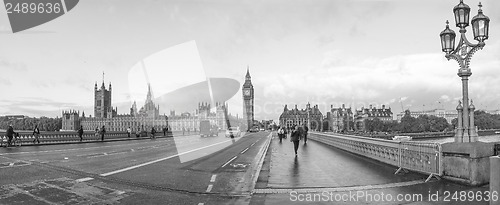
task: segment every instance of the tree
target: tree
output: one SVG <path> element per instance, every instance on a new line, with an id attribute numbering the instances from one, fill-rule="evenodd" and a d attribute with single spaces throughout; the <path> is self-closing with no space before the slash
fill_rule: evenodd
<path id="1" fill-rule="evenodd" d="M 485 129 L 491 129 L 498 128 L 500 123 L 500 121 L 496 119 L 492 115 L 481 110 L 479 110 L 474 112 L 475 121 L 475 125 L 479 128 L 478 129 L 484 130 Z"/>
<path id="2" fill-rule="evenodd" d="M 401 127 L 401 132 L 406 133 L 416 132 L 415 131 L 416 123 L 416 118 L 412 117 L 409 110 L 406 110 L 405 113 L 406 114 L 402 117 L 400 125 Z"/>
<path id="3" fill-rule="evenodd" d="M 12 119 L 14 118 L 9 119 L 8 117 L 0 117 L 0 129 L 7 129 L 8 126 L 12 124 L 14 129 L 19 130 L 32 130 L 36 124 L 37 125 L 41 131 L 55 131 L 61 129 L 62 125 L 62 119 L 60 118 L 49 118 L 45 117 L 37 118 L 26 117 L 22 119 Z"/>
<path id="4" fill-rule="evenodd" d="M 442 117 L 433 116 L 429 116 L 430 132 L 441 132 L 445 130 L 446 128 L 450 126 L 446 119 Z"/>

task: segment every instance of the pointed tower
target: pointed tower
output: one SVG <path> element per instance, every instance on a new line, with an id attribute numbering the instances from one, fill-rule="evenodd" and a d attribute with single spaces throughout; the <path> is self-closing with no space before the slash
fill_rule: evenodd
<path id="1" fill-rule="evenodd" d="M 111 94 L 112 96 L 111 87 L 111 82 L 109 85 L 109 90 L 106 90 L 104 79 L 104 72 L 103 74 L 103 81 L 100 89 L 97 88 L 97 83 L 95 84 L 94 91 L 94 116 L 98 118 L 107 118 L 108 116 L 107 114 L 108 110 L 112 110 L 111 103 L 112 105 L 112 101 Z"/>
<path id="2" fill-rule="evenodd" d="M 245 81 L 242 87 L 243 97 L 243 103 L 244 101 L 243 108 L 243 112 L 245 123 L 246 128 L 242 129 L 245 130 L 249 130 L 252 126 L 253 128 L 254 116 L 254 90 L 253 86 L 251 82 L 251 77 L 249 71 L 249 66 L 247 66 L 247 70 L 245 78 Z"/>

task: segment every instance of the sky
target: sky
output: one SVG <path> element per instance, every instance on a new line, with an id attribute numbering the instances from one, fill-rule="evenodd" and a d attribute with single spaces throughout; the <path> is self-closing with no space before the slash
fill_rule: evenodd
<path id="1" fill-rule="evenodd" d="M 31 29 L 13 34 L 5 10 L 0 8 L 0 115 L 20 114 L 37 117 L 44 116 L 52 117 L 61 116 L 61 111 L 71 109 L 92 113 L 94 83 L 102 84 L 103 74 L 106 86 L 111 82 L 113 89 L 113 103 L 126 105 L 118 108 L 118 113 L 126 114 L 134 99 L 142 107 L 141 93 L 132 92 L 130 76 L 138 62 L 158 52 L 187 43 L 196 49 L 186 52 L 198 62 L 192 64 L 204 71 L 167 68 L 169 77 L 183 79 L 187 72 L 196 72 L 197 79 L 217 77 L 234 79 L 242 83 L 248 66 L 255 90 L 255 119 L 278 119 L 285 104 L 292 108 L 296 103 L 300 109 L 308 102 L 319 107 L 324 114 L 332 107 L 338 107 L 343 104 L 357 109 L 371 105 L 378 107 L 384 104 L 398 114 L 402 109 L 425 110 L 439 108 L 454 110 L 461 95 L 461 81 L 457 74 L 458 64 L 452 60 L 447 62 L 441 49 L 439 34 L 445 27 L 445 20 L 453 21 L 452 8 L 458 4 L 458 0 L 433 1 L 429 0 L 254 0 L 194 0 L 143 0 L 83 0 L 66 14 L 54 20 Z M 469 81 L 469 94 L 477 109 L 500 110 L 500 0 L 482 0 L 483 11 L 490 19 L 490 35 L 483 50 L 476 52 L 471 62 L 472 75 Z M 241 115 L 243 111 L 241 88 L 229 101 L 229 113 Z M 479 1 L 465 0 L 471 8 L 471 17 L 476 15 Z M 180 80 L 178 85 L 168 84 L 170 91 L 186 85 Z M 468 27 L 467 36 L 473 43 L 471 27 Z M 170 112 L 160 107 L 160 114 Z M 452 24 L 451 28 L 458 34 L 458 29 Z M 145 89 L 142 100 L 146 98 Z"/>

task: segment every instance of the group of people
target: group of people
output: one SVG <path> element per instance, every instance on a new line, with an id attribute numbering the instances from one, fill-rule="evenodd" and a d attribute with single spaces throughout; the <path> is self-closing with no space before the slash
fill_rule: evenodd
<path id="1" fill-rule="evenodd" d="M 100 134 L 101 138 L 101 141 L 104 141 L 104 138 L 106 131 L 105 125 L 101 125 L 103 126 L 99 129 L 99 127 L 96 127 L 95 130 L 95 137 L 99 137 Z M 83 141 L 83 127 L 82 125 L 78 131 L 77 131 L 80 138 L 80 141 Z"/>
<path id="2" fill-rule="evenodd" d="M 13 126 L 9 125 L 6 131 L 7 141 L 7 146 L 11 146 L 13 141 L 14 137 L 19 135 L 19 133 L 14 132 Z M 104 125 L 100 128 L 96 126 L 95 132 L 95 136 L 97 137 L 101 136 L 101 141 L 105 141 L 104 140 L 106 129 Z M 33 130 L 32 136 L 34 137 L 33 142 L 33 143 L 37 143 L 40 144 L 40 131 L 37 124 L 35 127 Z M 77 133 L 80 139 L 80 142 L 83 141 L 83 137 L 84 131 L 83 126 L 79 126 L 81 127 L 77 130 Z M 148 133 L 144 130 L 144 126 L 142 126 L 142 130 L 140 126 L 139 126 L 136 133 L 136 137 L 140 137 L 140 133 L 143 132 Z M 155 127 L 152 127 L 150 132 L 152 137 L 153 139 L 155 135 L 157 131 L 156 131 Z M 130 137 L 132 132 L 132 128 L 128 127 L 127 132 L 128 137 Z M 163 135 L 166 136 L 168 129 L 169 128 L 165 127 L 161 130 L 163 131 Z"/>
<path id="3" fill-rule="evenodd" d="M 136 131 L 135 134 L 137 138 L 141 136 L 141 134 L 146 135 L 147 135 L 147 132 L 143 125 L 142 126 L 138 126 Z M 150 133 L 150 137 L 153 138 L 155 138 L 156 134 L 157 131 L 155 127 L 151 127 Z M 166 136 L 168 132 L 168 127 L 162 127 L 163 135 Z M 128 137 L 130 137 L 132 132 L 131 126 L 127 128 L 127 133 Z"/>
<path id="4" fill-rule="evenodd" d="M 287 129 L 282 126 L 279 127 L 277 133 L 280 141 L 278 142 L 282 143 L 282 139 L 286 139 L 289 134 L 290 138 L 290 141 L 293 142 L 294 146 L 295 155 L 297 155 L 297 151 L 299 146 L 299 141 L 303 139 L 304 139 L 304 145 L 308 144 L 307 143 L 307 136 L 309 128 L 305 125 L 301 126 L 293 125 L 291 128 Z"/>
<path id="5" fill-rule="evenodd" d="M 14 137 L 19 137 L 19 133 L 16 133 L 14 130 L 12 125 L 9 125 L 6 131 L 6 135 L 8 139 L 7 140 L 7 146 L 11 146 L 13 141 Z M 35 127 L 32 134 L 34 138 L 33 141 L 33 143 L 38 142 L 39 145 L 40 143 L 39 137 L 40 135 L 40 131 L 37 124 Z"/>

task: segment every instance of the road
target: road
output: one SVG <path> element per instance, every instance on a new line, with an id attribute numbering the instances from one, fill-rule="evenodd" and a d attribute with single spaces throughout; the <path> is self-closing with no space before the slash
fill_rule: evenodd
<path id="1" fill-rule="evenodd" d="M 54 145 L 4 148 L 0 149 L 0 203 L 5 204 L 111 204 L 115 203 L 132 204 L 220 204 L 250 203 L 250 193 L 254 186 L 262 154 L 269 139 L 269 132 L 258 133 L 249 133 L 234 139 L 227 138 L 221 133 L 216 137 L 202 138 L 196 135 L 141 140 Z"/>

